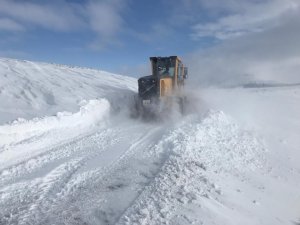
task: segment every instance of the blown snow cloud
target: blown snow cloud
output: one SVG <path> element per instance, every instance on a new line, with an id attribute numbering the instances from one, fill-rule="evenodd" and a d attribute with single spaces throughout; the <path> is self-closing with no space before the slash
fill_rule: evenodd
<path id="1" fill-rule="evenodd" d="M 300 79 L 298 73 L 300 69 L 300 28 L 299 24 L 300 14 L 300 2 L 292 0 L 282 1 L 275 1 L 254 1 L 250 2 L 242 1 L 240 5 L 233 1 L 227 1 L 234 4 L 223 4 L 228 7 L 222 10 L 228 13 L 224 16 L 219 18 L 214 22 L 198 24 L 193 27 L 194 32 L 191 36 L 197 40 L 209 36 L 215 38 L 217 44 L 210 48 L 196 51 L 193 54 L 189 55 L 191 71 L 198 84 L 209 85 L 235 85 L 244 84 L 250 82 L 268 82 L 270 81 L 282 83 L 299 83 Z M 207 6 L 212 7 L 213 2 Z"/>

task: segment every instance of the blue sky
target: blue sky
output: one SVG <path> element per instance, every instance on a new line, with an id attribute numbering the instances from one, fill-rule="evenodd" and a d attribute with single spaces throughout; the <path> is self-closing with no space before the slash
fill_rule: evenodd
<path id="1" fill-rule="evenodd" d="M 68 1 L 32 1 L 0 0 L 4 6 L 0 13 L 0 19 L 9 19 L 11 28 L 7 20 L 7 28 L 2 27 L 0 31 L 1 39 L 1 56 L 23 58 L 25 59 L 93 67 L 116 72 L 121 72 L 124 67 L 134 66 L 148 62 L 148 57 L 156 55 L 183 55 L 196 49 L 211 45 L 213 38 L 203 38 L 203 40 L 194 40 L 190 37 L 191 27 L 196 21 L 189 21 L 185 18 L 180 20 L 182 13 L 178 13 L 180 9 L 174 1 L 159 1 L 155 2 L 146 0 L 138 1 L 128 0 L 120 1 L 116 0 L 108 1 L 90 1 L 86 0 Z M 185 11 L 191 11 L 187 7 Z"/>
<path id="2" fill-rule="evenodd" d="M 140 0 L 54 0 L 50 1 L 36 0 L 0 0 L 0 56 L 32 60 L 91 67 L 114 72 L 137 76 L 148 69 L 148 57 L 158 55 L 179 55 L 191 62 L 196 59 L 203 58 L 203 53 L 210 55 L 212 62 L 220 57 L 224 47 L 227 53 L 232 55 L 245 49 L 250 50 L 257 47 L 267 33 L 290 26 L 293 15 L 299 15 L 299 0 L 179 0 L 175 1 L 169 0 L 154 1 Z M 232 42 L 240 43 L 241 49 L 230 47 Z M 253 38 L 255 44 L 246 41 L 249 37 Z"/>

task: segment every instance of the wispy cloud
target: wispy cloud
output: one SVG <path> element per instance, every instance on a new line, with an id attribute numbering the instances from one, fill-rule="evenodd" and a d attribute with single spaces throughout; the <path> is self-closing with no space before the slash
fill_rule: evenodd
<path id="1" fill-rule="evenodd" d="M 0 0 L 0 14 L 3 15 L 20 24 L 24 27 L 36 26 L 41 27 L 47 29 L 59 31 L 68 31 L 76 29 L 79 27 L 84 25 L 84 22 L 80 16 L 81 11 L 75 4 L 71 4 L 64 1 L 54 1 L 46 3 L 44 2 L 37 2 L 9 0 Z"/>
<path id="2" fill-rule="evenodd" d="M 192 39 L 198 39 L 204 37 L 214 37 L 218 39 L 225 39 L 234 38 L 246 34 L 259 32 L 280 25 L 282 17 L 298 9 L 300 5 L 300 2 L 295 0 L 271 0 L 251 1 L 239 0 L 241 1 L 226 0 L 221 2 L 223 7 L 220 10 L 220 6 L 213 4 L 217 1 L 213 1 L 209 4 L 204 1 L 205 5 L 212 10 L 215 5 L 215 9 L 219 9 L 222 14 L 215 21 L 201 22 L 193 26 Z"/>
<path id="3" fill-rule="evenodd" d="M 41 1 L 28 1 L 6 0 L 0 0 L 0 30 L 11 31 L 28 31 L 41 28 L 52 31 L 60 32 L 89 31 L 94 37 L 94 41 L 90 45 L 95 49 L 108 43 L 113 42 L 117 42 L 117 36 L 124 25 L 124 21 L 122 17 L 122 12 L 125 10 L 127 1 L 115 0 L 98 0 L 88 0 L 80 4 L 65 0 Z"/>
<path id="4" fill-rule="evenodd" d="M 123 20 L 121 16 L 122 4 L 117 1 L 92 1 L 88 3 L 87 8 L 87 12 L 86 12 L 89 18 L 89 22 L 92 29 L 94 31 L 101 36 L 105 37 L 109 37 L 113 36 L 120 30 L 122 25 L 123 25 Z"/>
<path id="5" fill-rule="evenodd" d="M 175 4 L 169 0 L 164 0 L 169 18 L 170 18 L 169 23 L 174 26 L 189 27 L 191 31 L 190 36 L 193 40 L 200 40 L 204 37 L 210 37 L 222 40 L 238 37 L 246 34 L 259 32 L 276 26 L 281 23 L 281 18 L 287 14 L 291 13 L 299 8 L 300 4 L 299 0 L 216 0 L 178 0 Z"/>
<path id="6" fill-rule="evenodd" d="M 121 43 L 116 39 L 117 34 L 121 32 L 124 26 L 124 20 L 122 14 L 126 9 L 126 1 L 115 0 L 107 1 L 108 0 L 102 1 L 97 1 L 89 1 L 86 7 L 86 13 L 88 20 L 89 25 L 91 29 L 96 35 L 95 41 L 89 45 L 92 49 L 97 50 L 102 49 L 105 45 L 110 44 L 117 44 Z"/>
<path id="7" fill-rule="evenodd" d="M 25 29 L 22 25 L 18 23 L 11 19 L 7 18 L 0 18 L 0 31 L 24 31 Z"/>

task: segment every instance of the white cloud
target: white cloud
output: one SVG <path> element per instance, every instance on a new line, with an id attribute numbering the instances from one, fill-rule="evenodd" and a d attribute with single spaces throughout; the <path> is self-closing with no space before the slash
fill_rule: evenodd
<path id="1" fill-rule="evenodd" d="M 92 32 L 94 40 L 88 45 L 93 49 L 99 50 L 108 44 L 118 44 L 117 36 L 122 30 L 124 26 L 124 21 L 122 15 L 126 8 L 127 0 L 88 0 L 80 4 L 65 0 L 41 1 L 29 1 L 7 0 L 0 0 L 0 30 L 8 32 L 21 30 L 28 31 L 37 28 L 41 28 L 53 31 L 65 32 L 80 31 L 88 31 Z"/>
<path id="2" fill-rule="evenodd" d="M 24 27 L 18 23 L 8 18 L 0 18 L 0 31 L 23 31 L 24 29 Z"/>
<path id="3" fill-rule="evenodd" d="M 191 35 L 193 39 L 198 39 L 202 37 L 214 37 L 218 39 L 224 39 L 233 38 L 250 33 L 260 32 L 267 29 L 280 25 L 282 17 L 297 10 L 300 6 L 300 2 L 296 0 L 270 0 L 252 1 L 238 0 L 234 1 L 232 0 L 218 1 L 214 0 L 209 3 L 206 1 L 201 1 L 205 7 L 206 7 L 210 10 L 214 10 L 222 11 L 222 14 L 214 21 L 202 22 L 193 26 L 193 34 Z M 219 5 L 215 4 L 218 2 Z"/>
<path id="4" fill-rule="evenodd" d="M 87 4 L 86 8 L 86 13 L 91 30 L 96 34 L 96 39 L 88 46 L 94 50 L 102 50 L 105 46 L 113 44 L 114 45 L 121 45 L 117 39 L 117 35 L 123 30 L 124 24 L 124 20 L 122 14 L 126 9 L 126 1 L 116 0 L 109 0 L 111 1 L 106 0 L 98 1 L 92 0 Z"/>
<path id="5" fill-rule="evenodd" d="M 116 3 L 115 2 L 117 1 L 91 1 L 87 6 L 87 13 L 89 16 L 89 21 L 92 29 L 98 34 L 105 37 L 109 37 L 113 36 L 120 30 L 122 25 L 123 25 L 123 20 L 120 14 L 121 7 Z"/>
<path id="6" fill-rule="evenodd" d="M 43 2 L 15 1 L 17 0 L 0 0 L 0 15 L 4 15 L 23 25 L 28 26 L 37 26 L 52 30 L 63 31 L 68 31 L 76 29 L 79 27 L 84 25 L 84 22 L 79 15 L 80 11 L 74 4 L 71 4 L 64 1 L 55 1 L 47 3 Z"/>

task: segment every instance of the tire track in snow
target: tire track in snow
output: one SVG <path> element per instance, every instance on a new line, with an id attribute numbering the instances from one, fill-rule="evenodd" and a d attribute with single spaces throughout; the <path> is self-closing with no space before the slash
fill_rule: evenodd
<path id="1" fill-rule="evenodd" d="M 70 157 L 74 154 L 80 155 L 79 151 L 82 151 L 84 147 L 84 143 L 88 142 L 89 143 L 94 143 L 95 146 L 100 142 L 107 139 L 106 137 L 111 137 L 111 139 L 117 138 L 116 137 L 111 129 L 104 129 L 103 131 L 99 131 L 93 134 L 90 134 L 70 140 L 64 142 L 50 148 L 42 153 L 10 167 L 2 170 L 0 173 L 0 187 L 2 186 L 9 185 L 9 183 L 22 178 L 23 179 L 29 174 L 41 169 L 41 168 L 46 166 L 46 165 L 65 158 Z"/>
<path id="2" fill-rule="evenodd" d="M 49 159 L 47 154 L 42 157 L 46 157 L 46 164 L 44 160 L 39 161 L 41 167 L 33 168 L 39 170 L 43 170 L 51 160 L 52 161 L 58 160 L 58 156 L 65 157 L 72 157 L 68 163 L 58 164 L 45 175 L 45 179 L 37 178 L 30 182 L 26 181 L 15 183 L 11 185 L 6 185 L 5 188 L 1 189 L 0 193 L 4 193 L 9 189 L 10 196 L 6 195 L 6 199 L 1 199 L 4 205 L 9 201 L 23 201 L 24 203 L 21 211 L 14 212 L 12 216 L 6 214 L 9 212 L 2 212 L 7 221 L 16 220 L 15 215 L 19 218 L 20 216 L 26 218 L 26 220 L 30 220 L 34 221 L 32 214 L 44 211 L 54 203 L 56 199 L 61 198 L 69 192 L 68 183 L 73 175 L 90 160 L 98 155 L 103 153 L 109 145 L 116 143 L 118 140 L 116 139 L 113 131 L 109 129 L 99 133 L 97 133 L 87 138 L 80 139 L 79 141 L 74 141 L 70 144 L 68 144 L 69 151 L 67 156 L 65 154 L 59 155 L 55 152 L 54 157 Z M 65 146 L 58 148 L 58 153 L 63 153 L 67 150 Z M 24 189 L 32 190 L 25 194 L 25 195 L 18 193 Z M 29 211 L 27 214 L 23 215 L 25 211 Z M 78 151 L 83 151 L 79 155 Z M 77 151 L 73 151 L 75 147 Z M 29 173 L 33 171 L 25 171 Z M 50 155 L 53 153 L 50 150 Z M 75 155 L 71 156 L 73 152 Z M 38 176 L 42 176 L 39 173 Z M 5 208 L 3 205 L 1 208 Z M 11 211 L 15 211 L 12 208 Z"/>
<path id="3" fill-rule="evenodd" d="M 75 159 L 70 162 L 61 165 L 56 168 L 43 178 L 40 184 L 37 188 L 39 191 L 39 195 L 32 205 L 28 208 L 27 212 L 22 218 L 18 218 L 21 225 L 29 224 L 33 224 L 40 219 L 40 217 L 47 213 L 48 208 L 52 205 L 56 198 L 60 197 L 60 195 L 64 195 L 65 193 L 61 191 L 61 188 L 65 186 L 71 178 L 74 173 L 83 165 L 83 159 Z"/>
<path id="4" fill-rule="evenodd" d="M 20 183 L 15 183 L 0 190 L 1 194 L 4 193 L 1 201 L 7 204 L 9 210 L 0 213 L 1 219 L 10 225 L 15 221 L 23 221 L 23 224 L 57 224 L 63 221 L 67 224 L 113 224 L 119 218 L 119 224 L 146 223 L 153 220 L 159 223 L 174 220 L 177 210 L 190 204 L 197 204 L 198 198 L 212 198 L 217 202 L 220 191 L 208 175 L 213 170 L 219 172 L 232 172 L 238 167 L 247 164 L 257 166 L 252 160 L 254 154 L 257 149 L 254 142 L 248 147 L 246 146 L 253 141 L 248 134 L 241 134 L 222 113 L 211 113 L 204 119 L 200 116 L 191 116 L 186 118 L 174 127 L 167 129 L 162 125 L 147 125 L 139 123 L 117 123 L 109 129 L 112 133 L 107 132 L 101 140 L 97 135 L 92 135 L 70 145 L 78 149 L 66 157 L 61 156 L 62 161 L 48 172 L 39 176 L 30 182 L 26 180 Z M 39 166 L 28 170 L 29 176 L 44 169 L 53 162 L 59 160 L 54 153 L 53 160 L 45 163 L 41 160 Z M 151 176 L 141 179 L 147 175 L 138 174 L 149 170 L 152 162 L 157 164 Z M 123 206 L 117 206 L 113 202 L 117 197 L 121 197 Z M 126 178 L 131 183 L 124 187 L 122 181 Z M 143 160 L 148 160 L 142 169 L 139 163 Z M 234 159 L 236 166 L 230 162 L 227 167 L 225 162 Z M 99 160 L 99 165 L 90 168 L 91 164 Z M 99 220 L 99 216 L 103 218 L 108 217 L 114 218 L 109 220 Z M 116 155 L 107 160 L 107 155 Z M 95 141 L 92 137 L 98 140 L 98 147 Z M 105 143 L 100 148 L 99 143 Z M 186 216 L 185 220 L 192 220 Z M 107 143 L 112 141 L 111 146 Z M 13 201 L 10 206 L 9 200 Z M 114 142 L 112 135 L 116 138 Z M 237 141 L 239 137 L 242 141 Z"/>
<path id="5" fill-rule="evenodd" d="M 147 185 L 138 197 L 137 197 L 118 219 L 117 224 L 149 224 L 153 221 L 153 224 L 162 224 L 167 220 L 156 220 L 155 215 L 156 212 L 158 219 L 160 216 L 166 218 L 176 209 L 176 201 L 185 201 L 178 198 L 168 198 L 171 192 L 177 193 L 180 197 L 180 190 L 191 177 L 191 173 L 183 179 L 179 176 L 178 170 L 187 170 L 187 165 L 179 165 L 177 161 L 170 161 L 171 155 L 177 151 L 174 148 L 181 152 L 181 143 L 186 141 L 186 138 L 195 134 L 195 127 L 190 125 L 190 121 L 179 124 L 178 128 L 163 136 L 159 143 L 152 150 L 151 154 L 159 154 L 164 153 L 166 157 L 157 175 L 148 186 Z M 156 195 L 148 196 L 150 195 L 149 191 L 151 187 L 154 189 L 150 192 L 157 192 Z M 150 210 L 152 219 L 147 218 Z M 144 198 L 148 201 L 140 203 Z M 197 121 L 192 120 L 193 122 Z M 201 165 L 199 165 L 200 169 Z M 168 201 L 164 200 L 168 199 Z"/>
<path id="6" fill-rule="evenodd" d="M 47 215 L 48 211 L 54 206 L 59 204 L 66 196 L 76 190 L 76 185 L 81 184 L 79 183 L 84 181 L 80 179 L 80 182 L 78 182 L 78 175 L 80 178 L 85 177 L 80 174 L 76 174 L 82 167 L 86 166 L 89 161 L 96 157 L 100 155 L 104 152 L 108 150 L 109 146 L 112 146 L 118 142 L 118 140 L 114 139 L 114 136 L 112 132 L 108 132 L 98 140 L 99 135 L 94 135 L 86 140 L 82 141 L 89 143 L 91 138 L 95 143 L 88 147 L 82 147 L 85 148 L 82 158 L 72 160 L 71 165 L 74 161 L 74 165 L 67 173 L 67 179 L 64 179 L 65 175 L 62 172 L 60 176 L 58 171 L 58 179 L 53 179 L 53 181 L 58 180 L 58 182 L 53 183 L 52 192 L 46 192 L 47 195 L 41 197 L 41 201 L 37 205 L 36 210 L 28 210 L 31 212 L 25 217 L 25 221 L 30 224 L 35 223 L 35 224 Z M 84 143 L 79 145 L 84 146 Z"/>
<path id="7" fill-rule="evenodd" d="M 60 207 L 65 208 L 73 203 L 72 211 L 67 212 L 65 216 L 60 216 L 58 220 L 69 218 L 67 224 L 72 224 L 76 223 L 81 224 L 85 223 L 90 224 L 113 224 L 120 216 L 132 203 L 136 197 L 155 176 L 159 171 L 165 160 L 165 155 L 168 155 L 174 146 L 174 137 L 172 136 L 174 127 L 172 125 L 170 133 L 165 127 L 158 127 L 147 132 L 147 134 L 140 134 L 143 139 L 136 139 L 131 146 L 135 151 L 128 150 L 130 154 L 124 154 L 122 157 L 109 167 L 107 172 L 99 171 L 101 174 L 91 175 L 92 183 L 81 186 L 80 198 L 73 196 L 74 198 Z M 138 165 L 142 160 L 146 160 L 143 164 L 144 169 Z M 52 217 L 49 221 L 57 221 L 56 217 Z M 181 140 L 179 134 L 176 138 L 177 142 Z M 50 214 L 57 215 L 61 212 L 57 211 Z M 114 202 L 116 199 L 119 202 L 116 206 Z M 77 204 L 73 204 L 76 197 Z M 155 164 L 155 168 L 152 167 L 151 164 Z"/>
<path id="8" fill-rule="evenodd" d="M 135 133 L 129 132 L 132 140 L 128 147 L 124 146 L 126 150 L 102 169 L 97 169 L 93 171 L 89 171 L 79 176 L 74 176 L 71 182 L 73 189 L 69 194 L 65 200 L 65 202 L 57 202 L 58 204 L 53 207 L 53 212 L 49 213 L 49 217 L 43 220 L 38 222 L 38 224 L 43 224 L 48 222 L 46 221 L 57 221 L 68 220 L 67 224 L 72 224 L 76 223 L 80 224 L 85 223 L 83 218 L 90 214 L 95 208 L 100 211 L 104 207 L 105 209 L 106 202 L 110 200 L 107 197 L 107 191 L 102 191 L 107 187 L 111 191 L 115 189 L 113 183 L 116 181 L 115 176 L 115 172 L 121 169 L 121 172 L 124 172 L 122 168 L 128 163 L 128 160 L 133 158 L 133 155 L 140 153 L 141 149 L 148 150 L 148 141 L 153 139 L 162 129 L 162 127 L 158 127 L 148 126 L 149 130 L 144 129 L 142 133 L 140 129 L 141 125 L 131 129 L 135 130 Z M 124 135 L 124 142 L 128 144 L 128 133 Z M 86 213 L 79 212 L 81 215 L 77 217 L 78 207 Z M 71 208 L 65 211 L 66 207 Z M 64 214 L 70 215 L 67 218 Z M 143 123 L 141 127 L 145 127 Z M 65 210 L 63 214 L 61 210 Z M 119 182 L 120 182 L 122 175 L 121 175 Z M 122 132 L 126 132 L 124 129 Z M 99 203 L 103 203 L 100 206 Z"/>
<path id="9" fill-rule="evenodd" d="M 59 187 L 69 180 L 72 175 L 80 166 L 80 159 L 76 159 L 70 162 L 62 164 L 53 170 L 42 178 L 38 178 L 33 181 L 29 183 L 27 182 L 17 183 L 11 186 L 5 188 L 1 190 L 1 194 L 7 192 L 6 196 L 2 197 L 2 201 L 4 201 L 4 205 L 0 208 L 2 208 L 1 216 L 3 224 L 34 224 L 34 222 L 28 221 L 29 215 L 34 214 L 40 209 L 41 205 L 45 202 L 49 202 L 53 200 L 49 197 L 55 194 Z M 21 204 L 21 207 L 16 208 L 15 206 Z"/>
<path id="10" fill-rule="evenodd" d="M 43 179 L 37 178 L 30 182 L 25 180 L 21 182 L 10 185 L 6 185 L 0 192 L 10 190 L 10 197 L 8 194 L 1 202 L 5 204 L 11 200 L 15 202 L 2 213 L 3 217 L 8 224 L 13 224 L 13 221 L 23 221 L 22 224 L 37 224 L 46 217 L 53 208 L 58 207 L 62 201 L 72 194 L 76 195 L 80 188 L 87 186 L 92 186 L 96 179 L 97 183 L 117 166 L 133 155 L 150 135 L 156 132 L 157 128 L 141 131 L 140 127 L 144 127 L 144 124 L 139 124 L 130 128 L 128 134 L 128 129 L 124 129 L 123 125 L 108 129 L 98 134 L 75 141 L 68 145 L 69 152 L 65 156 L 66 146 L 61 147 L 56 150 L 63 155 L 58 155 L 56 151 L 50 158 L 48 156 L 52 154 L 51 150 L 38 161 L 34 158 L 33 168 L 28 168 L 27 172 L 21 171 L 20 176 L 26 175 L 29 179 L 32 174 L 45 169 L 49 165 L 53 167 L 52 162 L 59 160 L 68 161 L 62 164 L 59 163 L 45 175 L 42 175 Z M 128 135 L 131 136 L 131 144 L 119 153 L 118 157 L 109 162 L 107 166 L 86 172 L 78 173 L 78 172 L 96 158 L 101 157 L 104 152 L 111 151 L 120 144 L 128 144 Z M 14 212 L 13 205 L 18 205 L 17 201 L 23 201 L 23 207 Z M 25 189 L 32 190 L 21 194 L 19 190 Z M 24 165 L 20 164 L 18 170 L 24 169 Z M 16 173 L 11 173 L 10 175 L 16 176 Z M 83 154 L 78 154 L 81 150 Z M 37 177 L 41 177 L 40 173 Z M 1 208 L 5 208 L 4 204 Z M 118 143 L 123 140 L 123 143 Z"/>

